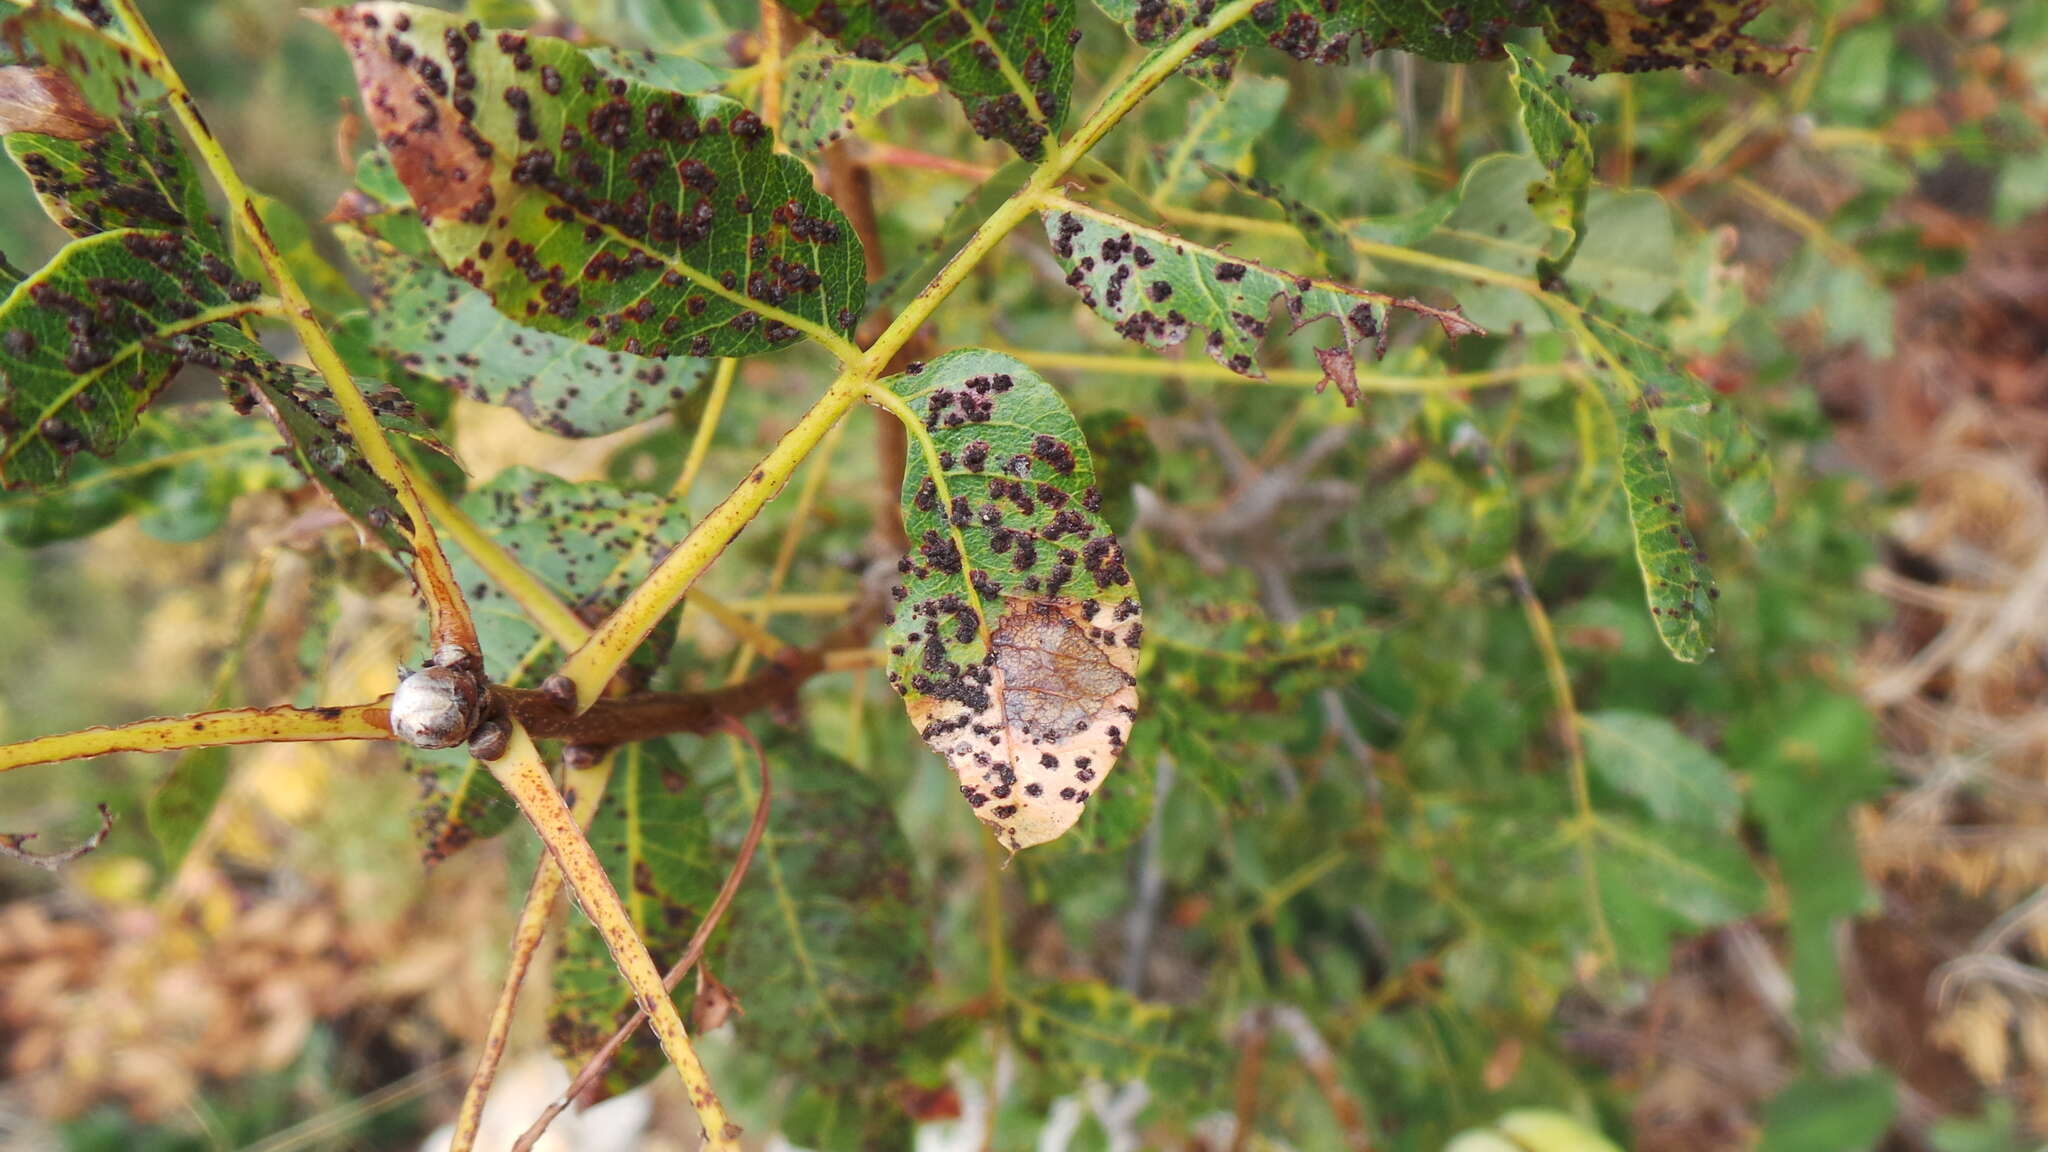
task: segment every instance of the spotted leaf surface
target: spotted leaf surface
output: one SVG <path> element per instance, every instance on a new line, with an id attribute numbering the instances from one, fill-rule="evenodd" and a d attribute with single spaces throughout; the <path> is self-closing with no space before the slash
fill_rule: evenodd
<path id="1" fill-rule="evenodd" d="M 1537 273 L 1546 282 L 1562 274 L 1570 265 L 1585 235 L 1588 200 L 1593 178 L 1593 151 L 1590 136 L 1561 78 L 1548 75 L 1528 52 L 1509 46 L 1510 80 L 1519 103 L 1521 121 L 1535 155 L 1548 171 L 1547 178 L 1530 183 L 1528 194 L 1530 207 L 1543 222 L 1562 237 L 1562 243 L 1552 242 L 1553 253 L 1538 263 Z"/>
<path id="2" fill-rule="evenodd" d="M 1006 142 L 1027 160 L 1043 158 L 1047 138 L 1062 126 L 1070 101 L 1074 45 L 1079 39 L 1072 0 L 794 0 L 787 6 L 854 55 L 869 60 L 888 60 L 915 46 L 922 48 L 931 73 L 965 107 L 970 125 L 983 138 Z"/>
<path id="3" fill-rule="evenodd" d="M 1587 353 L 1602 368 L 1601 390 L 1617 429 L 1622 484 L 1650 609 L 1660 638 L 1677 659 L 1698 662 L 1710 653 L 1719 591 L 1714 585 L 1705 554 L 1688 523 L 1670 462 L 1668 433 L 1655 418 L 1663 396 L 1637 373 L 1642 358 L 1608 345 L 1588 326 L 1596 345 Z"/>
<path id="4" fill-rule="evenodd" d="M 1315 349 L 1324 377 L 1317 388 L 1334 383 L 1349 404 L 1357 399 L 1353 349 L 1362 342 L 1384 352 L 1389 308 L 1405 309 L 1435 320 L 1451 338 L 1481 331 L 1458 312 L 1269 268 L 1072 200 L 1043 214 L 1055 254 L 1084 302 L 1127 338 L 1158 349 L 1180 345 L 1198 328 L 1208 330 L 1202 346 L 1212 359 L 1242 376 L 1264 378 L 1258 359 L 1277 298 L 1289 332 L 1327 318 L 1340 330 L 1341 343 Z"/>
<path id="5" fill-rule="evenodd" d="M 716 937 L 714 968 L 742 1000 L 747 1011 L 734 1022 L 739 1048 L 771 1056 L 779 1066 L 808 1069 L 783 1121 L 787 1136 L 814 1148 L 903 1147 L 902 1140 L 825 1139 L 827 1129 L 887 1127 L 904 1116 L 881 1092 L 895 1077 L 910 1010 L 930 981 L 929 935 L 911 849 L 884 787 L 832 754 L 791 734 L 767 741 L 774 793 L 769 824 L 732 908 L 730 926 Z M 705 800 L 723 869 L 730 866 L 758 799 L 759 775 L 750 751 L 732 760 L 735 742 L 727 737 L 703 740 Z M 731 769 L 711 769 L 713 750 Z"/>
<path id="6" fill-rule="evenodd" d="M 1071 827 L 1120 754 L 1137 713 L 1136 666 L 1142 632 L 1139 603 L 1117 539 L 1099 517 L 1101 498 L 1090 455 L 1072 413 L 1048 383 L 1008 356 L 973 349 L 952 353 L 887 382 L 924 423 L 934 460 L 913 435 L 904 478 L 904 521 L 912 545 L 889 619 L 890 675 L 923 739 L 948 760 L 974 813 L 1013 851 L 1054 839 Z"/>
<path id="7" fill-rule="evenodd" d="M 54 490 L 0 492 L 0 540 L 25 548 L 86 536 L 133 515 L 145 533 L 160 539 L 190 542 L 219 528 L 235 498 L 250 491 L 296 487 L 302 480 L 290 466 L 272 455 L 278 436 L 259 421 L 241 417 L 215 400 L 200 404 L 154 409 L 141 414 L 136 430 L 107 461 L 89 454 L 73 458 L 70 482 Z"/>
<path id="8" fill-rule="evenodd" d="M 1647 407 L 1656 412 L 1658 422 L 1700 445 L 1724 510 L 1735 526 L 1747 536 L 1756 537 L 1767 529 L 1776 513 L 1773 471 L 1766 444 L 1727 399 L 1697 378 L 1646 319 L 1592 301 L 1583 312 L 1584 330 L 1578 335 L 1590 359 L 1610 365 L 1624 385 L 1633 385 Z"/>
<path id="9" fill-rule="evenodd" d="M 1354 44 L 1362 58 L 1384 49 L 1397 49 L 1433 60 L 1455 62 L 1500 58 L 1507 35 L 1517 27 L 1541 27 L 1553 50 L 1573 58 L 1578 73 L 1636 72 L 1683 67 L 1711 67 L 1737 73 L 1778 73 L 1790 64 L 1798 51 L 1761 43 L 1739 31 L 1764 7 L 1756 0 L 1701 0 L 1689 3 L 1642 3 L 1637 0 L 1556 0 L 1540 4 L 1519 0 L 1477 0 L 1447 5 L 1411 0 L 1262 0 L 1246 18 L 1203 44 L 1191 65 L 1199 73 L 1218 78 L 1230 76 L 1240 49 L 1265 45 L 1302 61 L 1333 65 L 1351 60 Z M 1207 0 L 1099 0 L 1140 44 L 1159 45 L 1202 23 L 1215 6 Z"/>
<path id="10" fill-rule="evenodd" d="M 27 175 L 48 216 L 73 236 L 87 236 L 121 227 L 190 232 L 210 251 L 225 251 L 221 235 L 208 214 L 204 190 L 167 112 L 149 111 L 106 122 L 98 131 L 68 137 L 35 132 L 12 132 L 4 138 L 8 154 Z"/>
<path id="11" fill-rule="evenodd" d="M 714 857 L 702 793 L 671 741 L 658 740 L 625 746 L 614 755 L 611 778 L 587 834 L 620 897 L 637 934 L 664 966 L 680 955 L 723 881 L 723 871 Z M 581 1066 L 637 1008 L 632 991 L 621 981 L 601 934 L 579 913 L 569 920 L 553 971 L 547 1030 L 554 1052 L 571 1069 Z M 667 1065 L 651 1034 L 644 1031 L 622 1048 L 599 1085 L 600 1098 L 636 1088 Z M 692 986 L 686 982 L 674 994 L 687 1013 Z"/>
<path id="12" fill-rule="evenodd" d="M 488 296 L 451 275 L 434 262 L 410 256 L 387 243 L 351 229 L 340 230 L 351 259 L 369 276 L 372 296 L 369 327 L 373 344 L 413 374 L 450 386 L 478 400 L 512 407 L 535 426 L 570 438 L 602 435 L 658 417 L 709 374 L 711 362 L 685 356 L 662 360 L 594 348 L 569 338 L 522 327 L 495 309 Z"/>
<path id="13" fill-rule="evenodd" d="M 458 276 L 486 292 L 500 312 L 526 325 L 635 355 L 746 355 L 786 345 L 804 336 L 848 332 L 857 319 L 865 287 L 859 242 L 835 207 L 815 191 L 802 163 L 773 149 L 768 128 L 756 114 L 721 96 L 680 94 L 606 72 L 568 42 L 513 32 L 490 32 L 457 16 L 402 4 L 372 3 L 315 12 L 348 48 L 370 120 L 444 263 Z"/>
<path id="14" fill-rule="evenodd" d="M 193 362 L 218 371 L 238 411 L 262 407 L 286 442 L 295 465 L 322 488 L 365 533 L 395 555 L 410 552 L 411 521 L 390 486 L 369 466 L 323 379 L 311 369 L 281 363 L 236 329 L 218 325 L 190 344 L 185 353 Z M 381 429 L 436 451 L 445 451 L 431 429 L 419 420 L 410 401 L 396 390 L 363 380 L 360 385 Z"/>
<path id="15" fill-rule="evenodd" d="M 47 266 L 14 287 L 0 307 L 0 479 L 6 487 L 50 488 L 64 481 L 72 458 L 85 450 L 104 456 L 114 451 L 134 429 L 139 412 L 153 400 L 181 363 L 178 338 L 248 312 L 259 295 L 256 284 L 240 279 L 226 262 L 188 237 L 118 229 L 69 243 Z"/>
<path id="16" fill-rule="evenodd" d="M 936 93 L 937 85 L 926 70 L 895 61 L 874 61 L 851 56 L 806 51 L 792 56 L 786 63 L 782 137 L 790 147 L 801 152 L 815 152 L 857 130 L 860 125 L 902 100 Z"/>

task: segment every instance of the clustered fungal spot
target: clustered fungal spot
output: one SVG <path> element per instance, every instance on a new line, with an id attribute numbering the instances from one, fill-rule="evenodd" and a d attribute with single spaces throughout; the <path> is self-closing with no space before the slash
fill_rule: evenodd
<path id="1" fill-rule="evenodd" d="M 953 353 L 892 381 L 932 438 L 939 473 L 933 476 L 920 446 L 911 447 L 905 468 L 906 525 L 912 536 L 889 607 L 890 681 L 902 695 L 923 738 L 950 761 L 969 806 L 1013 851 L 1054 838 L 1071 826 L 1126 739 L 1136 708 L 1135 670 L 1142 631 L 1140 608 L 1120 544 L 1098 515 L 1102 497 L 1080 431 L 1052 388 L 1021 364 L 991 352 Z"/>
<path id="2" fill-rule="evenodd" d="M 0 476 L 10 488 L 26 483 L 45 487 L 61 482 L 77 452 L 111 453 L 134 430 L 137 413 L 152 400 L 191 353 L 196 316 L 256 299 L 261 290 L 191 238 L 170 233 L 116 230 L 75 243 L 13 295 L 0 316 L 0 345 L 13 362 L 7 368 L 8 391 L 0 400 Z"/>
<path id="3" fill-rule="evenodd" d="M 1332 282 L 1291 275 L 1150 229 L 1098 210 L 1078 208 L 1044 214 L 1053 250 L 1085 304 L 1114 325 L 1124 338 L 1159 349 L 1182 344 L 1196 328 L 1208 329 L 1203 348 L 1212 359 L 1242 376 L 1262 378 L 1258 357 L 1275 299 L 1283 306 L 1290 332 L 1327 317 L 1340 325 L 1342 343 L 1315 351 L 1325 376 L 1318 389 L 1334 383 L 1348 404 L 1359 398 L 1352 349 L 1367 342 L 1382 356 L 1387 346 L 1386 311 L 1396 307 L 1433 319 L 1451 338 L 1482 331 L 1455 308 L 1437 309 L 1408 298 L 1398 299 Z"/>
<path id="4" fill-rule="evenodd" d="M 1051 0 L 977 0 L 967 3 L 944 0 L 891 0 L 882 4 L 861 0 L 795 0 L 789 6 L 814 27 L 863 60 L 886 61 L 916 44 L 923 48 L 930 73 L 959 99 L 975 132 L 985 139 L 1002 140 L 1029 161 L 1043 158 L 1046 138 L 1063 122 L 1069 100 L 1073 50 L 1079 38 L 1072 4 Z"/>
<path id="5" fill-rule="evenodd" d="M 845 331 L 856 321 L 864 288 L 858 240 L 830 202 L 816 193 L 802 164 L 770 148 L 768 127 L 754 113 L 721 96 L 680 94 L 607 72 L 564 41 L 510 32 L 493 33 L 453 16 L 418 9 L 399 31 L 392 4 L 364 4 L 317 13 L 350 51 L 370 120 L 452 273 L 489 294 L 500 311 L 520 322 L 604 348 L 653 359 L 759 352 L 800 338 L 799 323 Z"/>

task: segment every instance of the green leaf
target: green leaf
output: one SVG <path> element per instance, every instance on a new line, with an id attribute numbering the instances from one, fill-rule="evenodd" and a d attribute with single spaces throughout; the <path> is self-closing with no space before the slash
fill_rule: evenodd
<path id="1" fill-rule="evenodd" d="M 1455 309 L 1441 310 L 1420 303 L 1279 271 L 1136 223 L 1099 208 L 1069 201 L 1043 214 L 1054 252 L 1086 304 L 1127 338 L 1161 349 L 1179 345 L 1197 328 L 1209 330 L 1203 349 L 1218 363 L 1248 378 L 1264 378 L 1258 359 L 1275 297 L 1283 302 L 1289 332 L 1328 317 L 1340 327 L 1341 342 L 1315 350 L 1324 375 L 1317 388 L 1334 383 L 1349 404 L 1358 398 L 1352 350 L 1368 340 L 1382 353 L 1386 345 L 1388 308 L 1406 308 L 1436 321 L 1451 338 L 1481 331 Z"/>
<path id="2" fill-rule="evenodd" d="M 1173 1064 L 1175 1073 L 1207 1068 L 1212 1062 L 1201 1053 L 1180 1043 L 1181 1022 L 1172 1006 L 1147 1002 L 1099 982 L 1069 981 L 1033 988 L 1010 1001 L 1014 1039 L 1028 1058 L 1044 1067 L 1044 1074 L 1056 1083 L 1069 1087 L 1096 1080 L 1118 1083 L 1147 1080 L 1158 1064 Z"/>
<path id="3" fill-rule="evenodd" d="M 120 229 L 71 242 L 45 267 L 14 288 L 0 309 L 0 476 L 8 489 L 24 484 L 47 489 L 63 482 L 73 457 L 85 450 L 106 457 L 134 430 L 139 415 L 181 364 L 175 339 L 249 312 L 258 296 L 257 286 L 238 278 L 231 267 L 190 238 Z"/>
<path id="4" fill-rule="evenodd" d="M 1407 247 L 1535 281 L 1553 235 L 1549 225 L 1532 213 L 1527 189 L 1547 180 L 1546 169 L 1535 157 L 1497 153 L 1471 162 L 1455 193 L 1405 218 L 1353 224 L 1352 233 L 1363 240 Z M 1676 293 L 1682 275 L 1670 207 L 1652 191 L 1591 192 L 1578 252 L 1563 280 L 1579 293 L 1618 308 L 1651 313 Z M 1474 322 L 1497 332 L 1520 326 L 1529 331 L 1549 331 L 1557 322 L 1524 290 L 1514 286 L 1475 282 L 1464 275 L 1373 257 L 1377 278 L 1412 290 L 1426 289 L 1453 294 Z"/>
<path id="5" fill-rule="evenodd" d="M 1248 604 L 1173 604 L 1159 610 L 1150 630 L 1151 649 L 1144 672 L 1146 683 L 1191 712 L 1226 726 L 1240 723 L 1245 713 L 1295 714 L 1313 692 L 1350 681 L 1365 665 L 1370 634 L 1357 610 L 1349 607 L 1312 612 L 1288 624 L 1279 623 L 1263 610 Z"/>
<path id="6" fill-rule="evenodd" d="M 712 362 L 689 357 L 664 361 L 597 349 L 569 338 L 526 329 L 497 311 L 487 296 L 431 263 L 349 227 L 337 231 L 354 262 L 369 276 L 374 303 L 368 318 L 373 344 L 413 374 L 453 387 L 476 399 L 513 408 L 535 426 L 570 438 L 601 435 L 658 418 L 709 375 Z"/>
<path id="7" fill-rule="evenodd" d="M 1594 711 L 1580 715 L 1588 763 L 1611 787 L 1642 802 L 1659 822 L 1692 826 L 1725 833 L 1732 831 L 1741 803 L 1732 774 L 1720 760 L 1663 718 L 1645 713 L 1621 711 Z"/>
<path id="8" fill-rule="evenodd" d="M 1667 968 L 1672 937 L 1737 921 L 1762 910 L 1765 887 L 1739 841 L 1732 836 L 1687 825 L 1641 826 L 1604 814 L 1591 829 L 1598 894 L 1621 962 L 1629 968 L 1656 976 Z"/>
<path id="9" fill-rule="evenodd" d="M 213 252 L 225 252 L 223 239 L 208 212 L 204 189 L 168 113 L 153 109 L 104 122 L 103 130 L 70 137 L 33 132 L 7 133 L 4 143 L 11 158 L 27 174 L 47 215 L 67 232 L 81 237 L 121 228 L 185 231 Z"/>
<path id="10" fill-rule="evenodd" d="M 1549 170 L 1548 178 L 1532 183 L 1528 189 L 1529 206 L 1551 230 L 1564 234 L 1563 248 L 1537 263 L 1537 277 L 1547 283 L 1563 273 L 1571 264 L 1586 233 L 1587 201 L 1593 178 L 1593 150 L 1590 136 L 1560 77 L 1549 76 L 1528 52 L 1509 44 L 1510 81 L 1519 103 L 1521 121 L 1536 158 Z"/>
<path id="11" fill-rule="evenodd" d="M 21 547 L 34 547 L 89 535 L 130 515 L 141 517 L 140 526 L 153 537 L 180 542 L 197 540 L 219 529 L 235 497 L 257 490 L 294 487 L 301 481 L 294 470 L 271 454 L 278 441 L 273 431 L 216 403 L 144 412 L 135 433 L 106 461 L 87 454 L 75 459 L 69 483 L 49 491 L 0 492 L 0 538 Z"/>
<path id="12" fill-rule="evenodd" d="M 1709 0 L 1693 5 L 1644 5 L 1631 0 L 1570 0 L 1562 3 L 1532 4 L 1515 0 L 1474 0 L 1452 7 L 1410 0 L 1269 0 L 1254 7 L 1249 16 L 1206 43 L 1195 59 L 1195 68 L 1216 76 L 1229 76 L 1236 50 L 1257 45 L 1271 46 L 1298 60 L 1327 64 L 1347 62 L 1355 39 L 1363 56 L 1391 47 L 1432 60 L 1459 63 L 1499 57 L 1510 27 L 1542 27 L 1553 49 L 1574 59 L 1574 71 L 1582 73 L 1631 72 L 1680 67 L 1712 67 L 1743 74 L 1776 73 L 1788 67 L 1799 51 L 1760 43 L 1739 32 L 1762 6 L 1742 0 Z M 1159 45 L 1204 22 L 1215 6 L 1202 0 L 1098 0 L 1098 4 L 1144 45 Z"/>
<path id="13" fill-rule="evenodd" d="M 1136 673 L 1142 613 L 1120 543 L 1102 520 L 1092 458 L 1072 413 L 1051 386 L 1020 362 L 995 352 L 969 350 L 951 353 L 885 382 L 924 424 L 911 435 L 902 488 L 905 530 L 911 542 L 889 621 L 889 675 L 921 736 L 951 764 L 969 805 L 1012 851 L 1054 839 L 1077 821 L 1089 796 L 1115 764 L 1137 714 Z"/>
<path id="14" fill-rule="evenodd" d="M 610 781 L 587 835 L 620 897 L 636 933 L 664 966 L 680 956 L 723 881 L 723 872 L 714 858 L 703 787 L 693 781 L 676 749 L 666 739 L 628 745 L 615 753 Z M 582 915 L 570 918 L 553 971 L 547 1030 L 556 1055 L 572 1068 L 578 1067 L 632 1015 L 637 1005 L 632 991 L 621 981 L 601 933 Z M 667 1066 L 659 1047 L 645 1031 L 622 1048 L 598 1086 L 599 1097 L 609 1097 L 639 1086 Z M 682 984 L 675 993 L 683 1010 L 688 1011 L 690 985 Z"/>
<path id="15" fill-rule="evenodd" d="M 1663 433 L 1653 422 L 1643 400 L 1627 396 L 1620 387 L 1608 386 L 1602 389 L 1621 444 L 1621 475 L 1638 564 L 1642 574 L 1650 611 L 1660 638 L 1676 659 L 1697 663 L 1710 653 L 1719 593 L 1704 555 L 1687 526 Z"/>
<path id="16" fill-rule="evenodd" d="M 685 96 L 604 72 L 567 41 L 513 32 L 487 33 L 453 15 L 404 4 L 371 3 L 314 12 L 349 48 L 370 118 L 445 265 L 489 294 L 501 313 L 532 327 L 637 355 L 745 355 L 785 345 L 801 336 L 834 337 L 852 330 L 865 288 L 860 242 L 799 161 L 774 151 L 769 130 L 754 113 L 721 96 Z"/>
<path id="17" fill-rule="evenodd" d="M 1835 1079 L 1808 1076 L 1786 1087 L 1763 1105 L 1763 1131 L 1758 1152 L 1867 1152 L 1878 1147 L 1898 1111 L 1898 1089 L 1890 1073 L 1878 1071 Z"/>
<path id="18" fill-rule="evenodd" d="M 770 821 L 733 907 L 732 925 L 717 936 L 718 970 L 745 1004 L 746 1013 L 736 1024 L 740 1046 L 772 1056 L 780 1067 L 801 1070 L 795 1107 L 809 1115 L 803 1127 L 818 1128 L 835 1109 L 869 1113 L 881 1105 L 867 1096 L 875 1081 L 893 1075 L 907 1031 L 907 1012 L 930 980 L 927 934 L 911 851 L 884 789 L 850 765 L 817 747 L 785 734 L 768 742 L 773 792 Z M 752 818 L 760 779 L 751 753 L 734 751 L 730 780 L 707 785 L 705 804 L 727 864 Z M 805 1140 L 811 1147 L 853 1146 Z"/>
<path id="19" fill-rule="evenodd" d="M 1249 163 L 1254 145 L 1271 131 L 1288 97 L 1288 83 L 1283 79 L 1239 75 L 1223 93 L 1204 93 L 1190 105 L 1187 126 L 1168 149 L 1153 195 L 1163 203 L 1192 198 L 1206 187 L 1212 177 L 1202 164 L 1236 175 L 1249 175 Z"/>
<path id="20" fill-rule="evenodd" d="M 219 746 L 192 750 L 179 756 L 148 796 L 146 807 L 147 825 L 159 849 L 164 874 L 173 876 L 205 827 L 228 781 L 230 766 L 228 748 Z"/>
<path id="21" fill-rule="evenodd" d="M 311 369 L 282 363 L 234 328 L 217 326 L 188 355 L 219 373 L 238 412 L 261 405 L 285 440 L 298 469 L 322 487 L 360 528 L 394 554 L 409 553 L 411 521 L 391 487 L 369 466 L 322 377 Z M 436 451 L 445 451 L 433 431 L 418 420 L 410 401 L 397 391 L 372 384 L 361 389 L 381 429 Z"/>
<path id="22" fill-rule="evenodd" d="M 1604 307 L 1596 299 L 1582 312 L 1583 329 L 1577 333 L 1585 355 L 1610 367 L 1619 381 L 1656 412 L 1658 422 L 1700 444 L 1725 514 L 1738 530 L 1751 539 L 1764 535 L 1776 513 L 1772 461 L 1762 440 L 1726 399 L 1701 382 L 1663 341 L 1656 327 L 1637 317 Z"/>
<path id="23" fill-rule="evenodd" d="M 872 60 L 806 50 L 790 56 L 784 63 L 786 82 L 781 128 L 783 142 L 797 152 L 812 153 L 856 130 L 888 108 L 904 100 L 936 93 L 937 85 L 926 71 L 897 62 Z"/>
<path id="24" fill-rule="evenodd" d="M 922 0 L 909 4 L 879 4 L 847 0 L 790 0 L 787 7 L 855 55 L 870 60 L 890 60 L 915 46 L 922 48 L 932 74 L 951 91 L 967 112 L 969 123 L 982 138 L 1005 141 L 1026 160 L 1042 159 L 1047 139 L 1062 126 L 1070 101 L 1074 43 L 1079 39 L 1073 0 L 1049 0 L 1039 5 L 1018 6 L 1013 0 Z"/>

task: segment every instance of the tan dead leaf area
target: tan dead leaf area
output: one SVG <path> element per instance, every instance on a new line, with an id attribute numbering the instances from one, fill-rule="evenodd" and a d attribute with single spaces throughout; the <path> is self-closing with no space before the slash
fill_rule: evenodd
<path id="1" fill-rule="evenodd" d="M 1005 596 L 1001 616 L 991 630 L 994 660 L 984 708 L 951 698 L 921 697 L 911 702 L 911 719 L 950 763 L 974 812 L 1012 852 L 1053 840 L 1075 825 L 1086 802 L 1120 755 L 1137 709 L 1137 648 L 1102 642 L 1096 634 L 1113 626 L 1127 626 L 1110 603 L 1035 600 Z"/>

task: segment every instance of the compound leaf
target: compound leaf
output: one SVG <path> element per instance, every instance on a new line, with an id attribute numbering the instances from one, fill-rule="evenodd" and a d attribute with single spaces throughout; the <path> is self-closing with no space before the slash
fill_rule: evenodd
<path id="1" fill-rule="evenodd" d="M 910 0 L 904 3 L 870 3 L 863 0 L 790 0 L 791 10 L 855 55 L 867 60 L 888 60 L 916 46 L 922 49 L 932 75 L 947 87 L 965 108 L 970 125 L 981 137 L 1006 142 L 1028 161 L 1042 159 L 1048 137 L 1062 126 L 1070 101 L 1074 44 L 1079 40 L 1074 0 L 1051 0 L 1021 5 L 1012 0 Z"/>
<path id="2" fill-rule="evenodd" d="M 709 374 L 711 363 L 696 358 L 675 358 L 665 362 L 621 352 L 608 352 L 562 336 L 523 328 L 495 309 L 488 296 L 446 272 L 438 264 L 411 256 L 386 242 L 348 227 L 337 229 L 351 258 L 369 277 L 373 297 L 368 323 L 373 345 L 413 374 L 451 386 L 478 400 L 510 406 L 537 427 L 571 438 L 601 435 L 657 418 Z"/>
<path id="3" fill-rule="evenodd" d="M 313 12 L 349 49 L 368 113 L 442 260 L 459 276 L 487 292 L 499 310 L 522 324 L 637 355 L 743 355 L 780 347 L 806 334 L 826 338 L 852 330 L 865 288 L 859 240 L 797 159 L 775 152 L 768 128 L 755 113 L 722 96 L 680 94 L 606 72 L 566 41 L 514 32 L 489 33 L 455 15 L 403 4 L 370 3 Z"/>
<path id="4" fill-rule="evenodd" d="M 663 962 L 680 955 L 721 884 L 723 873 L 713 858 L 702 788 L 694 783 L 675 747 L 666 739 L 627 745 L 614 754 L 611 778 L 587 834 L 620 897 L 637 934 Z M 579 914 L 570 919 L 553 972 L 553 995 L 548 1014 L 548 1033 L 557 1056 L 572 1068 L 580 1066 L 637 1008 L 633 993 L 620 979 L 600 931 Z M 602 1098 L 638 1087 L 667 1065 L 659 1048 L 644 1031 L 621 1049 L 596 1089 Z M 676 993 L 686 1011 L 690 988 L 683 984 Z"/>
<path id="5" fill-rule="evenodd" d="M 950 354 L 885 382 L 924 424 L 912 433 L 903 483 L 903 519 L 911 544 L 889 623 L 889 675 L 924 740 L 949 761 L 974 812 L 1012 852 L 1053 839 L 1070 828 L 1119 756 L 1137 713 L 1136 670 L 1142 632 L 1139 602 L 1117 538 L 1099 517 L 1101 498 L 1088 448 L 1071 412 L 1047 382 L 1013 358 L 979 349 Z"/>
<path id="6" fill-rule="evenodd" d="M 45 267 L 15 287 L 0 306 L 0 466 L 0 482 L 10 489 L 24 484 L 44 489 L 63 483 L 73 457 L 84 451 L 108 456 L 131 434 L 139 416 L 180 366 L 179 338 L 252 311 L 258 287 L 239 278 L 227 263 L 189 237 L 122 229 L 69 242 Z"/>
<path id="7" fill-rule="evenodd" d="M 1341 329 L 1341 343 L 1315 350 L 1324 375 L 1317 388 L 1334 383 L 1349 404 L 1357 401 L 1353 348 L 1367 340 L 1384 352 L 1389 308 L 1403 308 L 1435 320 L 1451 338 L 1482 331 L 1455 308 L 1445 310 L 1325 280 L 1297 276 L 1227 254 L 1079 202 L 1067 201 L 1043 214 L 1054 252 L 1087 306 L 1115 325 L 1120 335 L 1158 349 L 1180 345 L 1196 327 L 1209 330 L 1203 346 L 1212 359 L 1242 376 L 1264 378 L 1258 359 L 1275 297 L 1283 303 L 1290 332 L 1323 318 L 1333 318 Z"/>
<path id="8" fill-rule="evenodd" d="M 1144 678 L 1197 713 L 1234 723 L 1247 712 L 1294 714 L 1312 692 L 1350 681 L 1365 665 L 1370 632 L 1357 612 L 1348 608 L 1317 611 L 1285 624 L 1250 604 L 1217 603 L 1167 607 L 1151 627 L 1152 650 Z"/>

